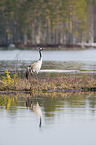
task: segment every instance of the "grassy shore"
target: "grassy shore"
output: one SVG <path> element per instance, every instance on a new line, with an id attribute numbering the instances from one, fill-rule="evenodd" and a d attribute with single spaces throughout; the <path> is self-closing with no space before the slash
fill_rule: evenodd
<path id="1" fill-rule="evenodd" d="M 87 75 L 84 74 L 78 77 L 79 76 L 71 76 L 67 75 L 69 76 L 59 77 L 47 77 L 42 79 L 38 78 L 38 79 L 33 78 L 30 80 L 22 79 L 18 79 L 18 81 L 14 81 L 14 85 L 10 84 L 12 85 L 9 84 L 5 86 L 4 85 L 2 81 L 0 83 L 0 91 L 17 91 L 34 92 L 58 92 L 62 91 L 60 92 L 69 91 L 96 91 L 96 79 L 92 77 L 87 76 Z"/>

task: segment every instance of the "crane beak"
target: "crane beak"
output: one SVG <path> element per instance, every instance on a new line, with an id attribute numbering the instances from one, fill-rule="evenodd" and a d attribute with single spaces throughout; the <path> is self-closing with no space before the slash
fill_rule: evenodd
<path id="1" fill-rule="evenodd" d="M 41 51 L 45 49 L 46 48 L 39 48 L 39 51 Z"/>

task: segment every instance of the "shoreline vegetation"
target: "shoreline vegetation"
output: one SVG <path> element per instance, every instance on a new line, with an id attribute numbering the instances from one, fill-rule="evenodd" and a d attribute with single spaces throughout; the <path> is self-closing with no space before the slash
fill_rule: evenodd
<path id="1" fill-rule="evenodd" d="M 2 79 L 0 79 L 0 93 L 7 93 L 14 92 L 37 93 L 44 92 L 44 93 L 48 92 L 52 93 L 53 92 L 64 92 L 79 91 L 81 92 L 92 91 L 96 92 L 96 78 L 89 76 L 86 74 L 81 74 L 81 76 L 79 76 L 75 74 L 74 76 L 70 75 L 65 75 L 61 77 L 60 76 L 56 77 L 52 77 L 48 76 L 45 78 L 38 78 L 32 77 L 34 78 L 29 78 L 29 80 L 19 78 L 15 73 L 13 78 L 11 78 L 9 73 L 7 69 L 6 71 L 6 77 L 2 77 Z"/>
<path id="2" fill-rule="evenodd" d="M 87 49 L 92 48 L 96 48 L 96 43 L 79 43 L 73 44 L 69 43 L 65 44 L 59 44 L 47 43 L 33 44 L 28 44 L 26 45 L 19 43 L 15 44 L 8 44 L 10 45 L 4 44 L 0 44 L 0 50 L 8 50 L 12 49 L 12 50 L 16 49 L 29 50 L 30 49 L 31 50 L 38 49 L 38 47 L 44 47 L 48 49 L 46 50 L 58 50 L 63 49 L 61 50 L 70 49 L 84 49 L 89 48 Z"/>
<path id="3" fill-rule="evenodd" d="M 31 0 L 15 0 L 7 1 L 9 0 L 5 0 L 0 3 L 0 21 L 1 19 L 0 28 L 0 44 L 7 45 L 7 48 L 10 43 L 14 43 L 16 46 L 18 42 L 19 44 L 17 45 L 22 45 L 24 46 L 32 44 L 34 45 L 36 44 L 40 46 L 41 45 L 50 44 L 58 45 L 58 43 L 60 48 L 60 44 L 65 44 L 71 45 L 80 43 L 84 44 L 85 43 L 92 43 L 96 42 L 96 27 L 95 29 L 96 21 L 96 1 L 89 0 L 72 0 L 62 0 L 45 1 Z"/>

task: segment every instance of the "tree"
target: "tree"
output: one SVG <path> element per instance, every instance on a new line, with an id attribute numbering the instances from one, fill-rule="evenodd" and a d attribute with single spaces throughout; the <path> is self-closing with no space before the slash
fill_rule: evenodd
<path id="1" fill-rule="evenodd" d="M 0 28 L 0 38 L 1 42 L 9 44 L 10 43 L 23 43 L 24 45 L 31 44 L 38 44 L 42 43 L 46 44 L 51 43 L 55 44 L 68 43 L 75 43 L 87 41 L 88 41 L 89 38 L 93 43 L 93 35 L 94 37 L 93 30 L 93 25 L 91 25 L 94 23 L 92 17 L 89 17 L 88 12 L 91 14 L 92 9 L 93 8 L 89 9 L 89 5 L 91 8 L 91 3 L 90 5 L 91 0 L 62 0 L 20 0 L 4 0 L 0 1 L 0 21 L 1 19 Z M 92 20 L 92 24 L 88 21 L 89 19 Z M 89 34 L 88 31 L 90 27 L 90 32 Z M 90 34 L 90 38 L 88 35 Z"/>

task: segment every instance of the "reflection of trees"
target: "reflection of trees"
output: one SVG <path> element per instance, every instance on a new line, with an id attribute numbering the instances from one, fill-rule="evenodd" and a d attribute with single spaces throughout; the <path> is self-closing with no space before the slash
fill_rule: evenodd
<path id="1" fill-rule="evenodd" d="M 89 102 L 89 107 L 93 109 L 92 112 L 94 113 L 96 106 L 96 97 L 90 97 L 88 98 Z"/>
<path id="2" fill-rule="evenodd" d="M 90 93 L 90 94 L 86 92 L 87 93 L 83 92 L 67 92 L 65 93 L 58 93 L 53 95 L 55 96 L 45 98 L 45 100 L 43 104 L 46 117 L 54 117 L 55 115 L 55 111 L 61 111 L 60 107 L 61 108 L 73 108 L 72 111 L 77 109 L 74 108 L 86 108 L 87 104 L 88 106 L 88 103 L 90 108 L 94 108 L 96 105 L 96 98 L 94 96 L 96 96 L 96 94 L 94 95 L 94 93 Z M 91 96 L 89 97 L 87 99 L 87 96 Z M 92 96 L 94 97 L 91 97 Z"/>
<path id="3" fill-rule="evenodd" d="M 12 110 L 12 106 L 13 107 L 16 109 L 17 104 L 18 106 L 18 100 L 16 95 L 15 97 L 12 95 L 8 96 L 5 94 L 1 96 L 0 97 L 0 106 L 5 106 L 5 108 L 8 112 L 8 110 Z"/>
<path id="4" fill-rule="evenodd" d="M 55 113 L 55 111 L 59 111 L 61 106 L 64 105 L 64 101 L 63 101 L 65 99 L 62 99 L 62 101 L 61 100 L 61 98 L 60 98 L 48 97 L 50 98 L 46 98 L 44 104 L 44 109 L 46 118 L 47 117 L 54 117 L 55 115 L 54 111 Z"/>
<path id="5" fill-rule="evenodd" d="M 82 105 L 84 109 L 86 105 L 86 100 L 85 102 L 86 98 L 85 99 L 84 94 L 80 93 L 81 94 L 77 93 L 73 93 L 75 92 L 71 93 L 70 98 L 69 96 L 66 100 L 68 104 L 69 107 L 72 108 L 82 108 Z"/>
<path id="6" fill-rule="evenodd" d="M 59 93 L 40 93 L 28 94 L 24 93 L 8 94 L 4 94 L 0 95 L 0 108 L 2 109 L 4 106 L 7 111 L 10 110 L 17 110 L 17 106 L 19 106 L 26 107 L 24 106 L 30 107 L 32 102 L 35 104 L 38 102 L 38 103 L 42 108 L 44 112 L 45 117 L 47 117 L 51 119 L 55 116 L 56 111 L 61 111 L 61 108 L 66 108 L 66 107 L 70 108 L 74 108 L 75 111 L 75 108 L 86 108 L 86 104 L 90 105 L 89 106 L 89 108 L 93 108 L 93 111 L 96 106 L 96 96 L 95 98 L 96 94 L 94 93 L 89 94 L 89 91 L 88 93 L 82 92 L 69 92 L 61 93 L 57 92 Z M 26 99 L 27 101 L 27 106 L 26 103 Z M 86 97 L 84 96 L 88 96 L 88 98 Z"/>

